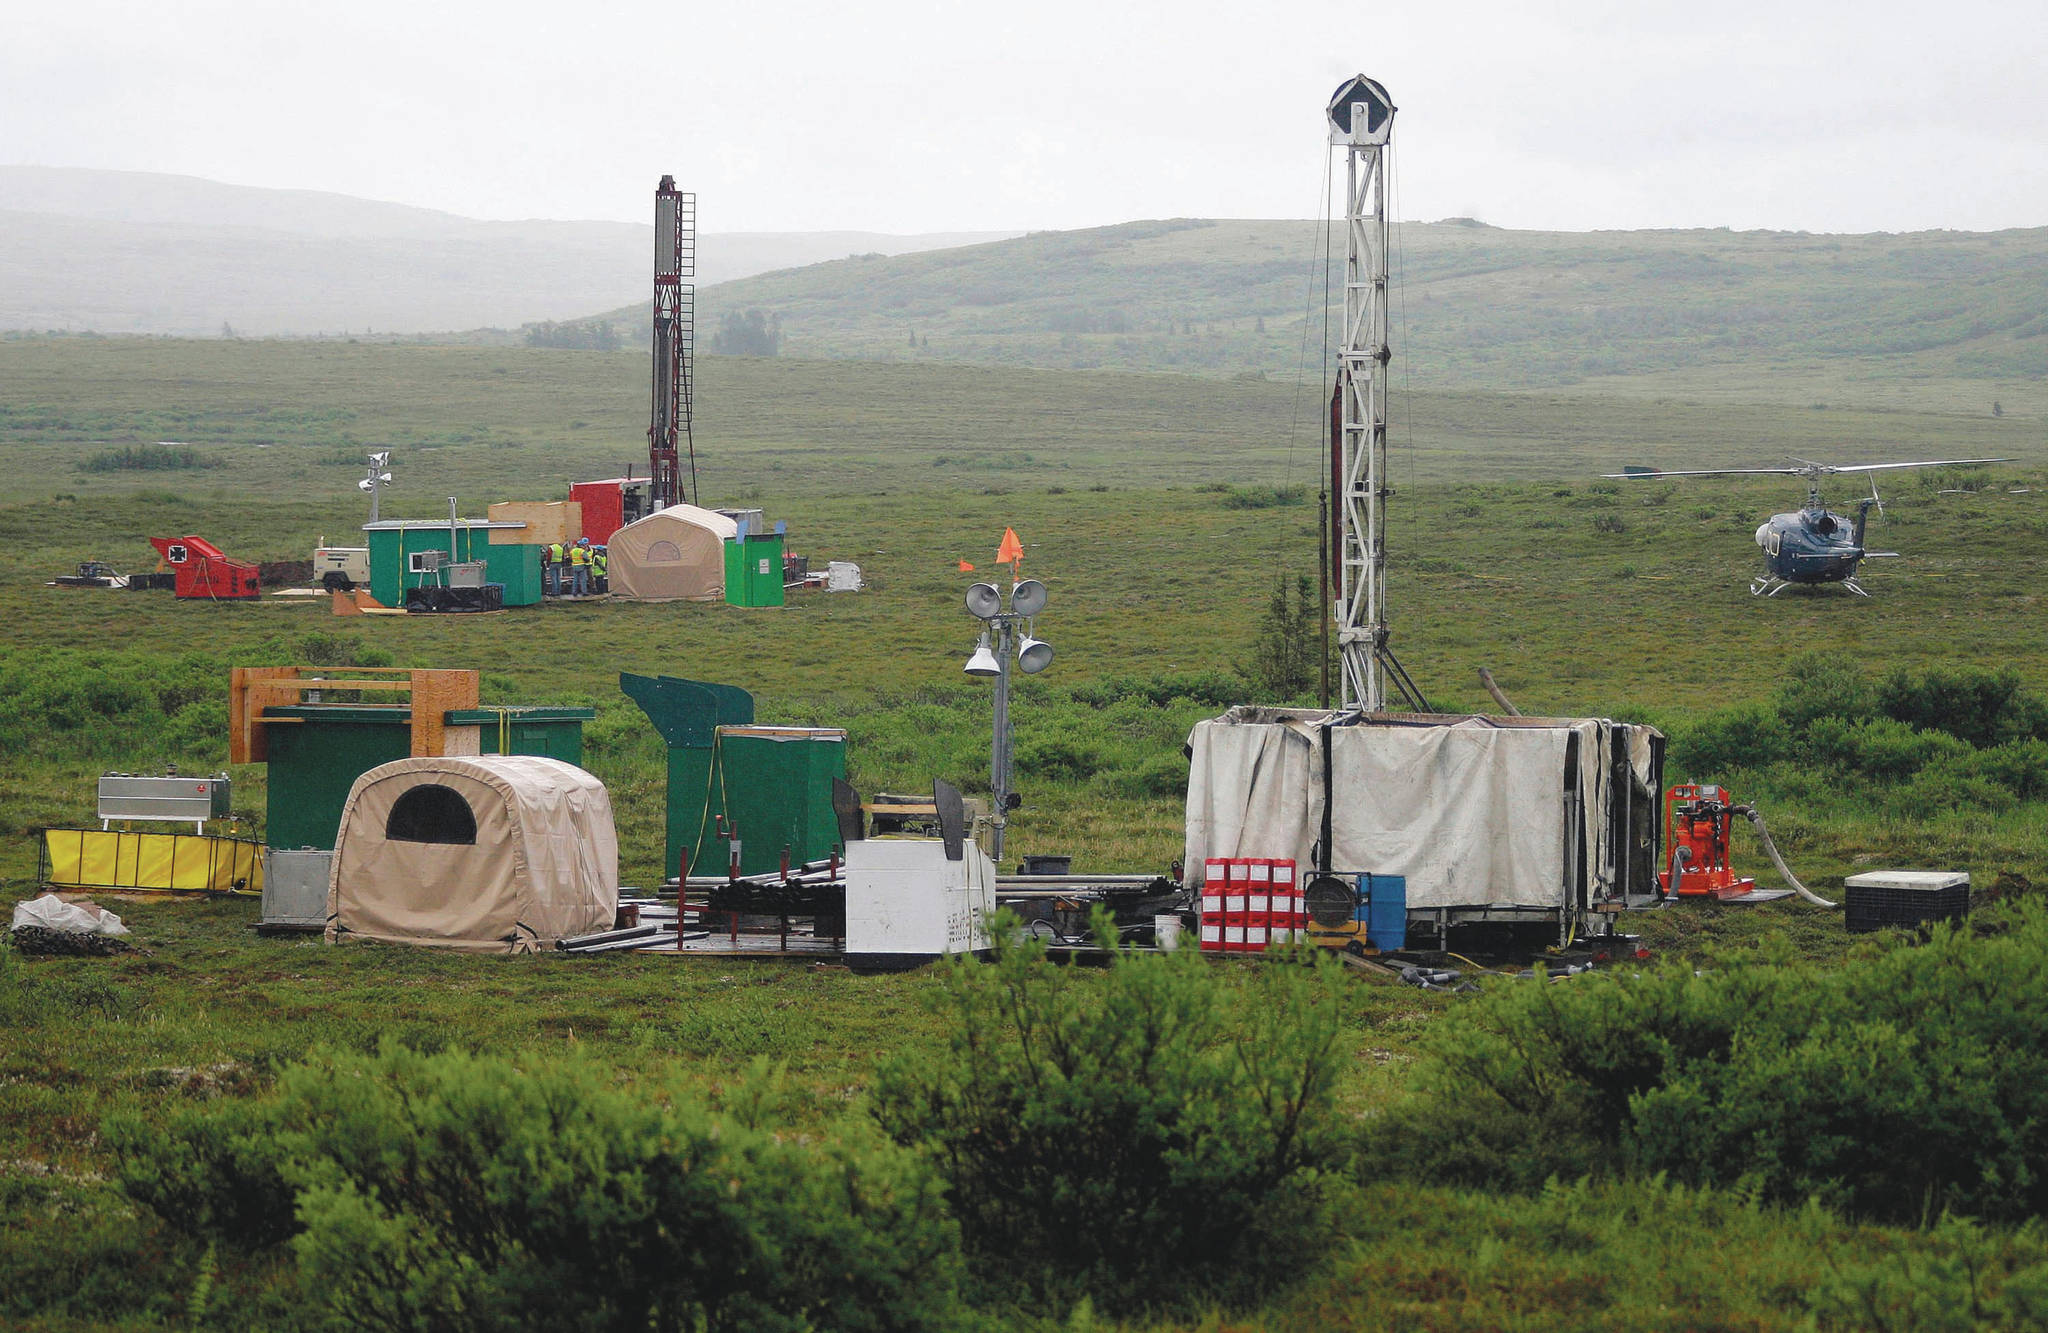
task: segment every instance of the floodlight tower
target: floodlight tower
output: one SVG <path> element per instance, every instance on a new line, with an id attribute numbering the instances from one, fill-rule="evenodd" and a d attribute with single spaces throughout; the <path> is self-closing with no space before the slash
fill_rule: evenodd
<path id="1" fill-rule="evenodd" d="M 1344 315 L 1337 370 L 1339 407 L 1333 422 L 1331 476 L 1337 500 L 1337 538 L 1331 551 L 1338 593 L 1334 610 L 1338 632 L 1343 706 L 1376 713 L 1384 710 L 1388 631 L 1386 620 L 1384 502 L 1387 495 L 1386 408 L 1388 389 L 1388 220 L 1386 210 L 1386 157 L 1396 108 L 1382 85 L 1360 74 L 1341 84 L 1327 106 L 1329 143 L 1347 149 L 1346 232 Z"/>
<path id="2" fill-rule="evenodd" d="M 655 268 L 652 331 L 652 412 L 648 434 L 654 508 L 678 504 L 683 498 L 679 442 L 688 452 L 690 476 L 689 499 L 695 504 L 697 490 L 692 429 L 692 397 L 694 318 L 694 258 L 696 200 L 694 193 L 678 192 L 672 176 L 662 176 L 655 197 Z"/>
<path id="3" fill-rule="evenodd" d="M 387 450 L 370 452 L 366 478 L 357 483 L 359 489 L 370 495 L 370 512 L 369 521 L 374 524 L 379 521 L 379 499 L 382 488 L 395 482 L 392 473 L 386 470 L 391 453 Z"/>
<path id="4" fill-rule="evenodd" d="M 1001 862 L 1008 814 L 1019 803 L 1012 793 L 1013 751 L 1009 707 L 1011 654 L 1024 674 L 1042 672 L 1053 660 L 1052 646 L 1036 637 L 1032 617 L 1044 610 L 1048 597 L 1044 583 L 1034 578 L 1013 582 L 1007 611 L 996 585 L 981 582 L 971 586 L 965 598 L 967 610 L 983 623 L 978 645 L 964 669 L 967 674 L 995 679 L 991 761 L 991 787 L 994 806 L 990 853 L 992 859 Z"/>

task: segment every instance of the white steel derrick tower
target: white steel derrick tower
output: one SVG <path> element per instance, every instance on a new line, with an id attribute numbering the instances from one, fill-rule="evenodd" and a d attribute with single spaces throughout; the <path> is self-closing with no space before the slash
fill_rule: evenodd
<path id="1" fill-rule="evenodd" d="M 1331 473 L 1336 497 L 1336 620 L 1344 708 L 1384 712 L 1387 667 L 1392 666 L 1398 688 L 1407 684 L 1387 651 L 1384 502 L 1387 495 L 1386 410 L 1388 391 L 1388 219 L 1386 211 L 1386 160 L 1395 108 L 1383 86 L 1361 74 L 1344 82 L 1328 104 L 1329 143 L 1347 149 L 1344 314 L 1337 369 L 1337 407 L 1333 412 Z"/>

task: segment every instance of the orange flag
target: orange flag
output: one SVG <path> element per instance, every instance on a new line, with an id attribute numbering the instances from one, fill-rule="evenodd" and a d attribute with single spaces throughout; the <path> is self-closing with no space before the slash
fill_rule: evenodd
<path id="1" fill-rule="evenodd" d="M 1006 527 L 996 556 L 997 562 L 1020 562 L 1023 553 L 1020 541 L 1012 528 Z"/>
<path id="2" fill-rule="evenodd" d="M 962 572 L 975 572 L 975 566 L 970 562 L 963 559 L 958 561 L 958 569 Z"/>

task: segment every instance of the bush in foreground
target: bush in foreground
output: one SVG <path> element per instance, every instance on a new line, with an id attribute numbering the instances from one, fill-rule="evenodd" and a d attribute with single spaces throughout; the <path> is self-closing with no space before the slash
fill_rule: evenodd
<path id="1" fill-rule="evenodd" d="M 1104 973 L 1053 966 L 1039 941 L 1013 940 L 1014 919 L 1002 917 L 993 964 L 954 962 L 943 975 L 952 1036 L 945 1052 L 899 1059 L 879 1078 L 875 1114 L 899 1143 L 927 1147 L 945 1180 L 970 1261 L 992 1294 L 1022 1288 L 1054 1307 L 1086 1295 L 1100 1308 L 1117 1311 L 1210 1298 L 1233 1300 L 1299 1274 L 1297 1242 L 1317 1223 L 1318 1170 L 1337 1161 L 1332 1091 L 1338 1063 L 1339 1011 L 1328 988 L 1335 965 L 1263 968 L 1246 984 L 1221 976 L 1192 949 L 1169 955 L 1119 953 Z"/>
<path id="2" fill-rule="evenodd" d="M 2004 1222 L 2048 1211 L 2048 914 L 2027 908 L 2007 930 L 1982 938 L 1942 927 L 1923 948 L 1893 948 L 1828 970 L 1784 957 L 1744 956 L 1702 975 L 1677 967 L 1502 986 L 1448 1016 L 1433 1041 L 1421 1091 L 1377 1128 L 1372 1150 L 1387 1175 L 1534 1188 L 1548 1177 L 1663 1174 L 1689 1184 L 1730 1186 L 1787 1204 L 1815 1197 L 1860 1217 L 1919 1223 L 1949 1210 Z"/>
<path id="3" fill-rule="evenodd" d="M 808 1147 L 717 1115 L 678 1090 L 617 1087 L 593 1065 L 561 1061 L 523 1070 L 504 1060 L 386 1048 L 374 1057 L 325 1056 L 286 1071 L 274 1100 L 195 1112 L 165 1127 L 129 1122 L 109 1127 L 124 1160 L 122 1184 L 140 1203 L 228 1248 L 276 1243 L 286 1231 L 312 1324 L 393 1329 L 898 1329 L 936 1326 L 953 1318 L 958 1243 L 932 1181 L 911 1157 L 881 1144 Z"/>

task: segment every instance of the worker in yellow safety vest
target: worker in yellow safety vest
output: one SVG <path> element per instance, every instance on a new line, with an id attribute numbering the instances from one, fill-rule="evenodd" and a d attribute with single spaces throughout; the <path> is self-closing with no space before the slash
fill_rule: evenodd
<path id="1" fill-rule="evenodd" d="M 544 595 L 555 596 L 562 594 L 562 581 L 566 552 L 565 544 L 558 540 L 543 547 L 544 575 Z"/>
<path id="2" fill-rule="evenodd" d="M 608 593 L 608 547 L 600 545 L 591 547 L 592 590 L 600 594 Z"/>
<path id="3" fill-rule="evenodd" d="M 588 596 L 591 554 L 588 538 L 580 538 L 569 550 L 568 557 L 572 580 L 573 596 Z"/>

